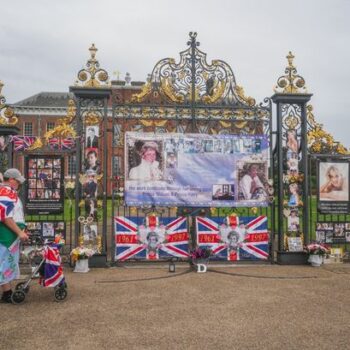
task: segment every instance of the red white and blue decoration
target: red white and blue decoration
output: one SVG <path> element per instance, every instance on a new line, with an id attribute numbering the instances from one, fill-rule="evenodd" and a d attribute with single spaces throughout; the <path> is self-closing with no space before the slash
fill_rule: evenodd
<path id="1" fill-rule="evenodd" d="M 25 151 L 33 145 L 37 138 L 36 136 L 12 136 L 11 141 L 12 142 L 13 142 L 14 151 Z"/>
<path id="2" fill-rule="evenodd" d="M 45 246 L 43 256 L 45 260 L 44 271 L 44 276 L 41 277 L 39 283 L 45 287 L 55 287 L 60 285 L 64 283 L 65 281 L 63 270 L 61 263 L 61 259 L 59 251 L 59 246 L 52 244 Z"/>
<path id="3" fill-rule="evenodd" d="M 186 217 L 158 217 L 154 215 L 146 217 L 127 217 L 119 216 L 115 217 L 115 245 L 116 243 L 115 258 L 118 261 L 125 261 L 130 259 L 135 260 L 158 260 L 172 258 L 188 259 L 189 255 L 189 236 L 187 228 L 187 222 Z"/>
<path id="4" fill-rule="evenodd" d="M 196 217 L 196 223 L 197 245 L 202 248 L 210 248 L 213 252 L 213 259 L 233 261 L 244 260 L 267 260 L 269 256 L 269 234 L 267 228 L 267 216 L 249 217 L 230 216 L 225 218 L 218 218 Z"/>
<path id="5" fill-rule="evenodd" d="M 0 189 L 0 222 L 3 222 L 9 215 L 13 210 L 16 203 L 18 199 L 17 193 L 9 187 L 7 186 L 1 186 Z"/>
<path id="6" fill-rule="evenodd" d="M 68 150 L 72 150 L 75 146 L 75 139 L 73 138 L 62 138 L 57 137 L 53 138 L 49 138 L 48 142 L 50 149 L 55 150 L 59 150 L 63 151 Z"/>

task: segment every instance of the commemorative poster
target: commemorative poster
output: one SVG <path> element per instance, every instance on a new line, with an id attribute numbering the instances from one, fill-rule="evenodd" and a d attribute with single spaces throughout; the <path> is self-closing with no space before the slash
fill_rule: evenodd
<path id="1" fill-rule="evenodd" d="M 349 213 L 349 162 L 347 161 L 334 160 L 332 161 L 318 161 L 318 209 L 321 214 L 345 214 Z"/>
<path id="2" fill-rule="evenodd" d="M 158 217 L 154 216 L 144 217 L 129 217 L 117 216 L 115 219 L 115 258 L 117 261 L 136 260 L 155 260 L 168 259 L 172 257 L 182 259 L 188 259 L 189 255 L 189 235 L 187 229 L 187 222 L 186 217 Z"/>
<path id="3" fill-rule="evenodd" d="M 30 155 L 26 157 L 26 197 L 25 210 L 27 214 L 59 214 L 63 213 L 64 207 L 64 186 L 63 182 L 64 176 L 64 159 L 60 156 Z"/>
<path id="4" fill-rule="evenodd" d="M 214 254 L 211 259 L 232 261 L 247 260 L 267 260 L 269 256 L 269 234 L 267 228 L 267 216 L 249 217 L 228 216 L 224 218 L 218 218 L 196 217 L 196 224 L 197 246 L 204 248 L 210 248 Z"/>
<path id="5" fill-rule="evenodd" d="M 135 206 L 149 204 L 163 206 L 226 207 L 243 207 L 268 206 L 268 183 L 269 149 L 268 137 L 262 135 L 246 136 L 166 133 L 162 134 L 127 132 L 125 136 L 125 198 L 127 206 Z"/>
<path id="6" fill-rule="evenodd" d="M 335 244 L 346 243 L 350 243 L 350 222 L 316 222 L 316 241 L 320 243 Z"/>
<path id="7" fill-rule="evenodd" d="M 65 222 L 63 221 L 30 221 L 28 222 L 27 223 L 27 230 L 29 231 L 30 237 L 39 237 L 43 239 L 54 240 L 55 236 L 59 234 L 64 239 L 66 239 L 66 231 Z"/>

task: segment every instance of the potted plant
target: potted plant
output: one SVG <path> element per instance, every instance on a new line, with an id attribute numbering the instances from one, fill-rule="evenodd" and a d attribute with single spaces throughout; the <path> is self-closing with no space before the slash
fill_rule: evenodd
<path id="1" fill-rule="evenodd" d="M 83 246 L 81 246 L 74 248 L 71 253 L 72 261 L 76 263 L 75 264 L 74 272 L 78 272 L 85 273 L 89 271 L 88 262 L 88 258 L 92 256 L 95 252 L 93 249 L 87 248 Z"/>
<path id="2" fill-rule="evenodd" d="M 312 266 L 320 266 L 323 262 L 323 257 L 330 252 L 330 250 L 328 246 L 324 244 L 320 243 L 312 243 L 308 245 L 307 244 L 306 249 L 309 254 L 309 257 L 308 262 L 310 262 Z"/>
<path id="3" fill-rule="evenodd" d="M 209 248 L 203 247 L 197 247 L 196 249 L 192 250 L 190 255 L 192 264 L 197 267 L 197 272 L 206 272 L 206 268 L 209 262 L 210 257 L 212 254 L 212 250 Z"/>

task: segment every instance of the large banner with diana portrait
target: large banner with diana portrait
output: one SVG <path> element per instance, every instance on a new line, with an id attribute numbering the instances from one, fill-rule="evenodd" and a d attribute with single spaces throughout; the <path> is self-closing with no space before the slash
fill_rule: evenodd
<path id="1" fill-rule="evenodd" d="M 148 204 L 164 206 L 237 207 L 268 206 L 268 175 L 269 145 L 267 137 L 263 135 L 249 136 L 164 133 L 160 134 L 127 132 L 125 136 L 125 198 L 127 205 L 134 206 Z"/>

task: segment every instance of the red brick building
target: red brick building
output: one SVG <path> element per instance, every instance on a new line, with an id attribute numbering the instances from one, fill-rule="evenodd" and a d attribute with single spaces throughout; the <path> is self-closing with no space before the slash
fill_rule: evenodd
<path id="1" fill-rule="evenodd" d="M 17 125 L 20 130 L 19 135 L 28 136 L 37 136 L 44 140 L 45 133 L 53 129 L 59 124 L 59 120 L 67 115 L 68 105 L 68 101 L 73 98 L 73 94 L 66 92 L 41 92 L 32 96 L 11 105 L 12 106 L 19 120 Z M 112 100 L 117 100 L 121 103 L 129 100 L 133 94 L 140 92 L 144 82 L 132 82 L 128 84 L 124 81 L 119 80 L 111 82 L 112 94 L 109 103 L 108 115 L 109 125 L 107 134 L 108 140 L 108 153 L 110 161 L 107 165 L 107 178 L 110 179 L 112 175 L 113 158 L 112 139 Z M 44 147 L 26 153 L 18 152 L 14 153 L 13 165 L 23 171 L 24 169 L 24 158 L 25 154 L 57 154 L 57 152 L 53 152 Z M 73 151 L 72 153 L 64 153 L 65 163 L 65 177 L 68 178 L 74 177 L 76 172 L 75 163 L 75 155 Z M 104 153 L 102 138 L 101 134 L 99 144 L 100 154 Z M 107 192 L 110 193 L 110 187 Z M 101 163 L 103 157 L 100 158 Z"/>

